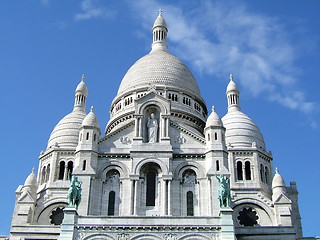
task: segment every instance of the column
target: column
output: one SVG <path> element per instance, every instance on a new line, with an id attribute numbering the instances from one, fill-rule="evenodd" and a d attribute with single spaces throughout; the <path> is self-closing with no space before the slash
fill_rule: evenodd
<path id="1" fill-rule="evenodd" d="M 167 181 L 168 185 L 167 189 L 168 197 L 168 207 L 167 205 L 168 209 L 168 215 L 172 216 L 170 215 L 172 215 L 171 210 L 171 182 L 173 181 L 169 180 Z"/>
<path id="2" fill-rule="evenodd" d="M 167 194 L 166 181 L 164 178 L 162 181 L 162 190 L 161 188 L 162 192 L 162 215 L 167 215 Z"/>
<path id="3" fill-rule="evenodd" d="M 138 188 L 139 182 L 138 180 L 134 180 L 134 215 L 138 215 Z"/>

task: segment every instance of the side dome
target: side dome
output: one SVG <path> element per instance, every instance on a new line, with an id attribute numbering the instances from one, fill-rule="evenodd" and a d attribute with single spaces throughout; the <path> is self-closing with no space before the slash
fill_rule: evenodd
<path id="1" fill-rule="evenodd" d="M 26 179 L 24 185 L 25 186 L 30 186 L 28 187 L 37 186 L 37 181 L 36 176 L 34 172 L 34 168 L 33 167 L 32 171 Z"/>
<path id="2" fill-rule="evenodd" d="M 265 145 L 263 137 L 259 129 L 255 123 L 245 114 L 240 111 L 233 111 L 227 113 L 222 119 L 223 124 L 226 129 L 225 138 L 227 144 L 231 143 L 230 144 L 235 147 L 252 147 L 252 144 L 255 142 L 258 148 L 265 150 Z"/>
<path id="3" fill-rule="evenodd" d="M 55 127 L 52 132 L 49 139 L 47 147 L 48 148 L 57 144 L 61 147 L 75 147 L 78 145 L 79 135 L 79 130 L 86 115 L 87 114 L 83 111 L 74 111 L 62 118 L 59 122 Z"/>
<path id="4" fill-rule="evenodd" d="M 127 92 L 136 90 L 140 88 L 147 88 L 154 85 L 171 88 L 179 89 L 183 91 L 187 91 L 201 99 L 199 87 L 193 75 L 184 63 L 183 63 L 176 57 L 166 51 L 159 50 L 157 51 L 152 51 L 137 61 L 127 72 L 121 82 L 118 92 L 118 96 L 123 94 Z"/>
<path id="5" fill-rule="evenodd" d="M 285 182 L 281 175 L 280 175 L 278 170 L 276 167 L 276 172 L 273 178 L 272 183 L 272 189 L 276 188 L 277 187 L 284 188 L 285 186 Z"/>
<path id="6" fill-rule="evenodd" d="M 228 103 L 228 112 L 222 119 L 223 124 L 226 129 L 225 137 L 227 145 L 228 143 L 235 147 L 252 147 L 254 142 L 258 148 L 265 150 L 265 145 L 263 137 L 259 129 L 255 123 L 245 114 L 240 110 L 239 91 L 237 86 L 233 80 L 232 74 L 230 74 L 230 81 L 227 87 L 227 91 L 226 91 Z"/>
<path id="7" fill-rule="evenodd" d="M 62 119 L 58 123 L 53 130 L 48 141 L 47 149 L 53 146 L 57 145 L 61 147 L 70 147 L 74 148 L 78 145 L 79 135 L 79 131 L 83 121 L 86 115 L 85 111 L 86 107 L 86 101 L 88 94 L 87 86 L 84 81 L 84 74 L 81 81 L 78 85 L 76 89 L 75 94 L 74 106 L 73 111 Z"/>

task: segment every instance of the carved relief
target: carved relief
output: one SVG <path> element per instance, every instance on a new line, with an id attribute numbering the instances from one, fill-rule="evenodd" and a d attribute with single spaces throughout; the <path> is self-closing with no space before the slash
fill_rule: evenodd
<path id="1" fill-rule="evenodd" d="M 194 172 L 188 171 L 184 174 L 182 182 L 184 184 L 188 184 L 188 185 L 192 184 L 196 184 L 196 174 Z"/>
<path id="2" fill-rule="evenodd" d="M 120 138 L 120 142 L 123 144 L 130 144 L 131 142 L 130 138 L 126 136 L 124 136 Z"/>
<path id="3" fill-rule="evenodd" d="M 186 143 L 186 139 L 182 136 L 177 136 L 175 142 L 176 143 L 181 144 Z"/>
<path id="4" fill-rule="evenodd" d="M 164 236 L 164 240 L 176 240 L 177 239 L 176 234 L 168 233 L 170 234 L 165 234 Z"/>
<path id="5" fill-rule="evenodd" d="M 128 235 L 129 237 L 129 234 L 121 233 L 122 234 L 118 234 L 117 239 L 118 240 L 128 240 L 129 239 Z"/>

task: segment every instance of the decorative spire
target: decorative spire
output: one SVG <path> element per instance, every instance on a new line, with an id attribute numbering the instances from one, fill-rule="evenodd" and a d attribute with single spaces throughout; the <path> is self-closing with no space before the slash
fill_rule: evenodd
<path id="1" fill-rule="evenodd" d="M 227 94 L 228 104 L 228 112 L 233 111 L 240 111 L 239 96 L 240 93 L 236 84 L 234 81 L 234 78 L 232 74 L 230 74 L 229 77 L 230 81 L 227 87 L 226 94 Z"/>
<path id="2" fill-rule="evenodd" d="M 166 51 L 167 49 L 166 37 L 167 35 L 168 30 L 166 24 L 166 23 L 162 15 L 163 10 L 161 9 L 158 10 L 159 14 L 155 21 L 152 29 L 153 35 L 152 51 L 157 50 L 162 50 Z"/>
<path id="3" fill-rule="evenodd" d="M 91 106 L 90 111 L 90 112 L 94 112 L 94 106 Z"/>
<path id="4" fill-rule="evenodd" d="M 82 74 L 81 81 L 78 85 L 75 91 L 75 95 L 74 110 L 78 110 L 85 111 L 86 105 L 86 99 L 88 95 L 88 90 L 86 85 L 84 81 L 85 79 L 85 74 Z"/>
<path id="5" fill-rule="evenodd" d="M 212 108 L 212 112 L 215 112 L 215 106 L 213 104 Z"/>
<path id="6" fill-rule="evenodd" d="M 276 166 L 275 173 L 278 174 L 279 174 L 278 168 Z"/>

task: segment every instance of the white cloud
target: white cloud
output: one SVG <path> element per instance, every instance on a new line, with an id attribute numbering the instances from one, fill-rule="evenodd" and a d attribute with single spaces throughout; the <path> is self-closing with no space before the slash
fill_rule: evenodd
<path id="1" fill-rule="evenodd" d="M 279 19 L 266 16 L 248 10 L 245 5 L 238 2 L 214 1 L 203 1 L 190 12 L 183 12 L 182 8 L 154 0 L 139 0 L 134 2 L 133 7 L 140 13 L 135 16 L 142 16 L 144 21 L 150 23 L 155 17 L 155 10 L 160 7 L 164 9 L 164 16 L 169 26 L 169 47 L 178 53 L 179 57 L 193 65 L 198 71 L 228 80 L 229 73 L 234 73 L 236 81 L 240 82 L 243 87 L 248 90 L 255 96 L 262 96 L 269 100 L 277 102 L 285 107 L 305 113 L 310 113 L 315 110 L 316 104 L 307 100 L 303 92 L 297 89 L 296 85 L 299 73 L 295 64 L 298 51 L 290 41 L 290 33 Z M 149 25 L 142 25 L 149 29 Z"/>
<path id="2" fill-rule="evenodd" d="M 106 9 L 107 8 L 96 6 L 97 2 L 96 0 L 83 0 L 81 3 L 81 8 L 83 12 L 79 13 L 78 13 L 74 16 L 74 20 L 77 21 L 86 20 L 94 18 L 98 18 L 102 17 L 103 18 L 107 18 L 114 17 L 116 13 L 115 11 Z"/>

